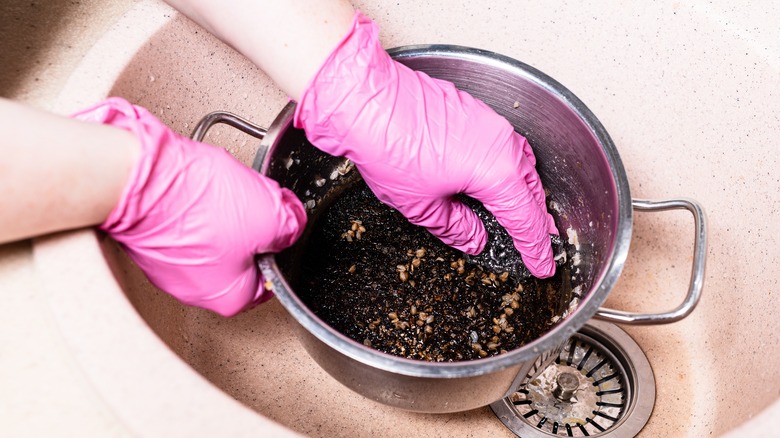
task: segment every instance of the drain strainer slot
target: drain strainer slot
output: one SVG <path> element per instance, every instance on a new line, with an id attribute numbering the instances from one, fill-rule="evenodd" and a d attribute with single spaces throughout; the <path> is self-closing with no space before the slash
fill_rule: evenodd
<path id="1" fill-rule="evenodd" d="M 527 376 L 521 380 L 514 392 L 507 397 L 490 405 L 494 412 L 511 431 L 522 438 L 532 438 L 558 436 L 567 437 L 601 436 L 620 437 L 634 437 L 645 425 L 652 411 L 655 399 L 655 384 L 652 370 L 645 355 L 629 335 L 613 324 L 595 320 L 590 322 L 568 340 L 554 361 L 540 373 Z"/>

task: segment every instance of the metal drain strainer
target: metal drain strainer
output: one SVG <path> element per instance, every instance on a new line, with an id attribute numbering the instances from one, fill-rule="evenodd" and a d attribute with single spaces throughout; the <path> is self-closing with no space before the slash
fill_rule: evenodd
<path id="1" fill-rule="evenodd" d="M 655 399 L 655 385 L 653 373 L 647 358 L 631 337 L 614 324 L 592 320 L 568 340 L 555 360 L 539 372 L 533 372 L 521 379 L 514 392 L 507 397 L 490 405 L 492 410 L 511 431 L 523 438 L 548 437 L 552 436 L 575 437 L 591 436 L 634 437 L 644 427 L 652 411 Z"/>

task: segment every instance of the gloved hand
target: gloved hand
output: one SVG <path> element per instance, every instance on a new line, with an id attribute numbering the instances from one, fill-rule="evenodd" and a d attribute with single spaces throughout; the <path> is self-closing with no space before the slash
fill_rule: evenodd
<path id="1" fill-rule="evenodd" d="M 77 119 L 112 125 L 131 132 L 139 139 L 141 153 L 118 204 L 100 228 L 124 246 L 132 260 L 137 263 L 155 285 L 186 304 L 206 308 L 226 316 L 233 315 L 250 305 L 259 304 L 273 295 L 264 289 L 264 283 L 255 261 L 255 254 L 279 251 L 292 244 L 301 234 L 306 221 L 305 209 L 295 195 L 272 180 L 243 165 L 223 149 L 192 141 L 173 132 L 144 108 L 134 106 L 121 98 L 111 98 L 102 103 L 73 115 Z"/>
<path id="2" fill-rule="evenodd" d="M 380 200 L 397 209 L 413 223 L 425 227 L 445 243 L 472 255 L 480 253 L 486 244 L 486 233 L 483 225 L 472 210 L 452 198 L 462 192 L 482 202 L 508 232 L 531 273 L 540 278 L 552 276 L 555 270 L 549 234 L 558 234 L 551 216 L 547 213 L 544 192 L 535 168 L 536 161 L 529 143 L 504 119 L 483 103 L 445 81 L 433 79 L 392 60 L 380 45 L 377 25 L 357 12 L 349 33 L 325 61 L 302 95 L 294 116 L 294 126 L 305 129 L 309 141 L 328 154 L 346 156 L 356 164 L 362 176 Z"/>

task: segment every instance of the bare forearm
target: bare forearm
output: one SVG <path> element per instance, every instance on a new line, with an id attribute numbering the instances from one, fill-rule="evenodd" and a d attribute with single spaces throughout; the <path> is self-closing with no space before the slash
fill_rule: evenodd
<path id="1" fill-rule="evenodd" d="M 264 71 L 293 99 L 298 99 L 319 67 L 348 31 L 351 25 L 354 9 L 347 0 L 240 0 L 229 2 L 229 6 L 219 0 L 165 0 L 171 5 L 243 54 Z"/>
<path id="2" fill-rule="evenodd" d="M 0 99 L 0 207 L 0 243 L 55 231 L 94 225 L 103 222 L 117 203 L 138 155 L 137 141 L 133 135 L 117 128 L 77 121 L 45 112 L 8 100 Z"/>

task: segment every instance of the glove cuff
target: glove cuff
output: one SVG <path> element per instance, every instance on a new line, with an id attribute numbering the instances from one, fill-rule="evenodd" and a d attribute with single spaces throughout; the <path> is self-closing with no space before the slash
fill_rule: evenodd
<path id="1" fill-rule="evenodd" d="M 140 143 L 140 158 L 133 168 L 124 188 L 119 202 L 110 213 L 105 221 L 98 227 L 102 230 L 115 234 L 130 229 L 134 224 L 125 218 L 142 218 L 144 213 L 140 211 L 141 202 L 134 202 L 140 194 L 147 182 L 159 152 L 160 142 L 149 142 L 144 139 L 156 137 L 142 134 L 156 128 L 143 122 L 150 115 L 146 109 L 133 105 L 126 100 L 118 97 L 111 97 L 102 102 L 71 115 L 73 119 L 114 126 L 130 132 L 138 138 Z"/>
<path id="2" fill-rule="evenodd" d="M 304 90 L 293 117 L 293 126 L 304 129 L 309 140 L 317 147 L 330 155 L 345 156 L 360 164 L 360 159 L 355 159 L 353 151 L 344 140 L 350 134 L 349 126 L 345 126 L 346 121 L 354 122 L 358 114 L 353 114 L 376 97 L 377 91 L 386 91 L 386 83 L 391 82 L 396 75 L 393 71 L 395 64 L 379 43 L 379 28 L 374 22 L 357 10 L 349 31 L 325 60 Z"/>

